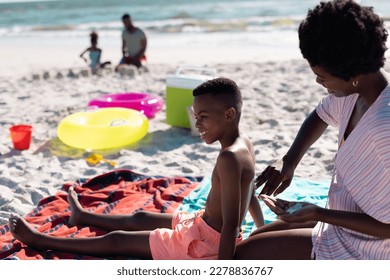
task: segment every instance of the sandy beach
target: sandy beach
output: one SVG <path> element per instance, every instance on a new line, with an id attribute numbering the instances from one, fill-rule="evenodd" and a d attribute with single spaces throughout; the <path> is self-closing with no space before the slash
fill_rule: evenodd
<path id="1" fill-rule="evenodd" d="M 58 191 L 65 182 L 95 176 L 114 169 L 129 169 L 143 174 L 173 176 L 209 176 L 219 149 L 218 143 L 207 145 L 198 137 L 192 136 L 189 129 L 173 127 L 166 123 L 166 106 L 149 123 L 150 127 L 147 136 L 131 147 L 99 151 L 105 158 L 116 162 L 115 166 L 102 162 L 96 165 L 87 164 L 86 157 L 92 152 L 66 146 L 57 136 L 57 126 L 62 119 L 72 113 L 85 110 L 89 100 L 106 93 L 125 92 L 147 92 L 165 98 L 167 77 L 174 74 L 180 65 L 214 68 L 219 76 L 228 77 L 236 81 L 242 91 L 244 102 L 241 128 L 252 140 L 256 151 L 257 173 L 261 172 L 267 165 L 283 156 L 292 142 L 301 123 L 327 92 L 315 82 L 314 75 L 296 49 L 288 53 L 273 51 L 260 53 L 254 49 L 246 49 L 243 57 L 234 56 L 236 49 L 228 47 L 219 52 L 216 47 L 181 50 L 169 47 L 158 51 L 157 46 L 151 45 L 147 67 L 149 71 L 126 77 L 110 71 L 98 76 L 72 78 L 66 76 L 70 68 L 76 73 L 86 68 L 77 57 L 80 46 L 71 42 L 62 45 L 58 44 L 53 48 L 47 45 L 43 47 L 36 44 L 37 55 L 23 56 L 23 46 L 15 40 L 6 40 L 0 50 L 7 58 L 2 67 L 0 81 L 0 140 L 0 224 L 6 223 L 11 212 L 24 215 L 37 205 L 39 200 Z M 296 176 L 313 180 L 329 180 L 332 167 L 332 160 L 337 148 L 336 129 L 330 128 L 308 152 L 296 170 Z M 29 150 L 20 151 L 13 148 L 8 129 L 13 125 L 23 123 L 33 125 L 32 143 Z M 117 46 L 105 47 L 105 57 L 115 57 L 118 51 Z M 54 76 L 60 71 L 65 77 L 59 79 Z M 44 72 L 48 72 L 50 77 L 46 79 L 42 78 Z M 33 75 L 39 75 L 40 79 L 33 79 Z"/>

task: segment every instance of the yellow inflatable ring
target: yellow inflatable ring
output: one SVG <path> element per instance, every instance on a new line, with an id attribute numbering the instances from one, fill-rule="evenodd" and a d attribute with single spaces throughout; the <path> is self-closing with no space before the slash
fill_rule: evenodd
<path id="1" fill-rule="evenodd" d="M 107 149 L 120 147 L 136 143 L 144 137 L 147 133 L 149 125 L 147 117 L 139 111 L 125 108 L 102 108 L 94 111 L 79 112 L 68 116 L 61 120 L 57 128 L 57 134 L 60 140 L 66 144 L 73 147 L 83 149 Z"/>

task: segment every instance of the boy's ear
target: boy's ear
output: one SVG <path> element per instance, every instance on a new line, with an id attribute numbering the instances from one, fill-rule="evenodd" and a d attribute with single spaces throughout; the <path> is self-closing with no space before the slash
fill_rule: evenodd
<path id="1" fill-rule="evenodd" d="M 229 121 L 234 120 L 236 116 L 236 110 L 232 107 L 231 107 L 227 109 L 225 113 L 226 119 Z"/>

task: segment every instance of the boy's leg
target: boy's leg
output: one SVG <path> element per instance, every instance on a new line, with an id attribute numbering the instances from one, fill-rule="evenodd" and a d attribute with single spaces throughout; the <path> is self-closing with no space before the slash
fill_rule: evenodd
<path id="1" fill-rule="evenodd" d="M 108 231 L 119 230 L 133 231 L 148 230 L 153 230 L 157 228 L 171 228 L 172 224 L 172 214 L 145 212 L 139 212 L 132 215 L 108 214 L 91 213 L 83 209 L 77 198 L 77 194 L 71 186 L 68 191 L 68 202 L 69 202 L 72 214 L 68 222 L 71 225 L 82 225 L 99 227 Z"/>
<path id="2" fill-rule="evenodd" d="M 41 250 L 48 249 L 64 251 L 78 254 L 82 254 L 106 257 L 111 256 L 130 256 L 147 259 L 151 259 L 152 258 L 149 245 L 149 231 L 130 232 L 120 231 L 115 231 L 99 237 L 77 238 L 55 237 L 40 233 L 28 224 L 23 218 L 12 216 L 9 220 L 11 231 L 14 237 L 27 245 Z"/>
<path id="3" fill-rule="evenodd" d="M 239 243 L 236 247 L 235 259 L 247 259 L 245 260 L 253 259 L 262 260 L 266 259 L 271 260 L 311 260 L 312 242 L 311 236 L 312 228 L 300 228 L 295 229 L 279 230 L 260 233 L 250 237 Z"/>

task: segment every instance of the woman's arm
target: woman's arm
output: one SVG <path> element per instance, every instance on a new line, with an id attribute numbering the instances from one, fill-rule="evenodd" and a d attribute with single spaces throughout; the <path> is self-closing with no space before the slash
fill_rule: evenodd
<path id="1" fill-rule="evenodd" d="M 338 226 L 364 234 L 381 238 L 390 238 L 390 223 L 383 223 L 364 213 L 335 210 L 323 208 L 312 203 L 304 202 L 289 201 L 265 195 L 261 195 L 262 199 L 267 206 L 278 215 L 278 219 L 282 220 L 289 223 L 301 223 L 311 221 L 319 221 Z M 290 211 L 294 209 L 295 207 L 296 211 Z"/>
<path id="2" fill-rule="evenodd" d="M 284 160 L 291 163 L 295 169 L 306 152 L 321 136 L 328 126 L 328 124 L 323 121 L 317 114 L 316 110 L 313 110 L 305 120 L 302 125 L 294 141 L 289 150 L 285 155 Z"/>
<path id="3" fill-rule="evenodd" d="M 318 115 L 314 109 L 302 124 L 293 143 L 288 151 L 281 161 L 278 161 L 274 164 L 267 167 L 256 179 L 256 186 L 259 187 L 265 183 L 265 185 L 261 191 L 261 194 L 276 195 L 281 193 L 290 185 L 296 168 L 302 158 L 311 145 L 316 142 L 326 129 L 328 125 Z"/>
<path id="4" fill-rule="evenodd" d="M 390 223 L 386 224 L 379 221 L 364 213 L 359 213 L 326 209 L 324 208 L 317 208 L 316 211 L 317 220 L 330 224 L 342 227 L 359 232 L 365 234 L 381 238 L 390 238 Z"/>

